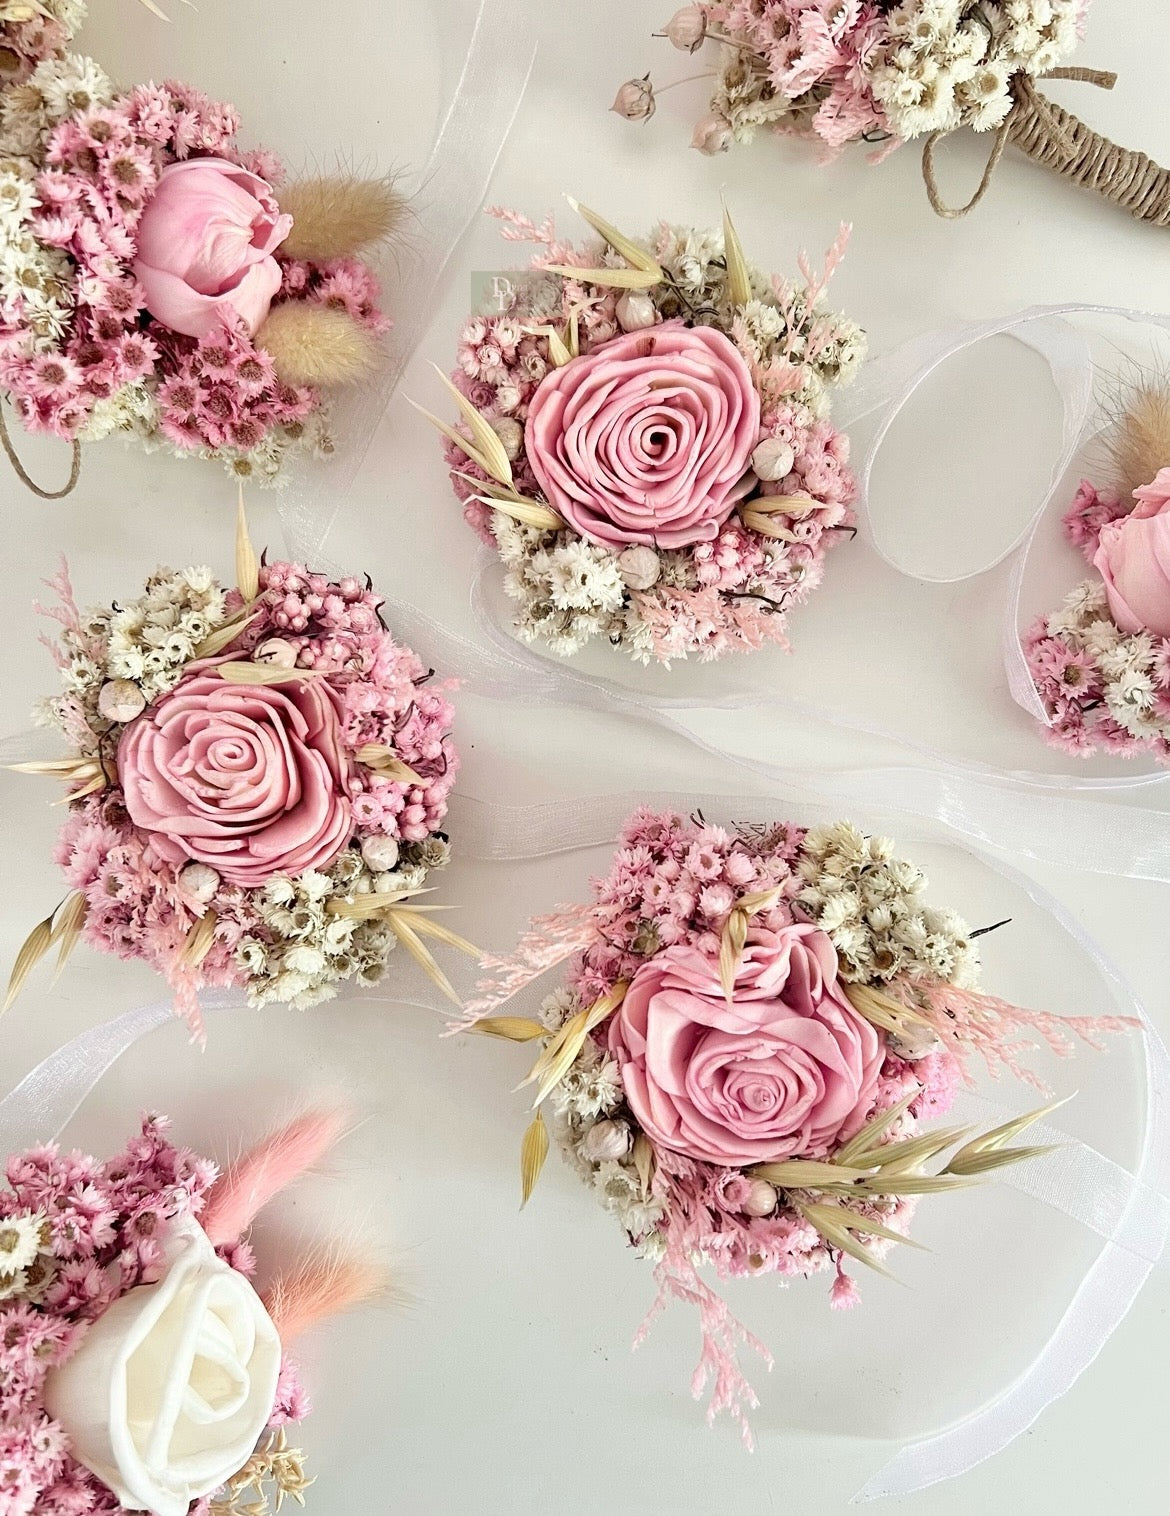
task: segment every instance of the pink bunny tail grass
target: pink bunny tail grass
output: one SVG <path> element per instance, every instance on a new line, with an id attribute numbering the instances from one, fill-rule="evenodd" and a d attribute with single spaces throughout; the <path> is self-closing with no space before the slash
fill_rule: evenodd
<path id="1" fill-rule="evenodd" d="M 727 1411 L 740 1426 L 743 1444 L 750 1453 L 756 1447 L 747 1413 L 759 1407 L 758 1397 L 739 1366 L 738 1347 L 748 1346 L 759 1355 L 770 1372 L 774 1361 L 769 1349 L 736 1318 L 724 1300 L 701 1278 L 689 1253 L 677 1237 L 669 1237 L 666 1256 L 654 1267 L 658 1294 L 632 1343 L 636 1350 L 644 1342 L 653 1323 L 673 1300 L 691 1305 L 699 1311 L 702 1352 L 690 1383 L 693 1398 L 700 1401 L 712 1384 L 705 1415 L 709 1426 L 722 1411 Z"/>
<path id="2" fill-rule="evenodd" d="M 387 1293 L 388 1279 L 385 1270 L 370 1259 L 355 1256 L 343 1257 L 332 1246 L 313 1251 L 293 1268 L 278 1277 L 263 1295 L 264 1303 L 277 1329 L 281 1342 L 286 1348 L 306 1331 L 321 1321 Z"/>
<path id="3" fill-rule="evenodd" d="M 258 1213 L 283 1189 L 317 1164 L 344 1134 L 347 1119 L 341 1111 L 324 1109 L 307 1112 L 276 1131 L 231 1166 L 212 1187 L 200 1220 L 212 1243 L 219 1247 L 238 1240 L 247 1230 Z"/>

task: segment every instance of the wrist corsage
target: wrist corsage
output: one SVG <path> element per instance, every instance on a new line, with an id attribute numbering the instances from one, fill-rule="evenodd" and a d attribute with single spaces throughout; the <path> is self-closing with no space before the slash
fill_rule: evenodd
<path id="1" fill-rule="evenodd" d="M 369 580 L 352 577 L 336 582 L 291 562 L 257 562 L 240 509 L 236 589 L 225 589 L 207 568 L 156 571 L 140 597 L 84 613 L 77 608 L 65 569 L 52 583 L 60 603 L 46 612 L 61 625 L 53 650 L 65 687 L 38 714 L 71 745 L 68 758 L 15 765 L 22 771 L 64 779 L 69 809 L 55 854 L 74 893 L 27 940 L 12 974 L 10 1001 L 39 957 L 57 943 L 64 958 L 80 936 L 100 950 L 147 962 L 168 977 L 179 1009 L 199 1028 L 198 990 L 210 986 L 240 987 L 254 1006 L 277 1000 L 303 1008 L 333 997 L 344 981 L 366 986 L 382 977 L 391 951 L 400 942 L 451 998 L 458 999 L 425 943 L 434 940 L 475 953 L 417 901 L 430 871 L 446 865 L 450 848 L 441 826 L 458 767 L 446 684 L 388 631 Z"/>
<path id="2" fill-rule="evenodd" d="M 463 331 L 451 388 L 463 422 L 457 428 L 431 417 L 445 434 L 452 480 L 470 525 L 501 558 L 519 636 L 567 656 L 602 637 L 640 662 L 719 658 L 728 652 L 787 642 L 787 617 L 820 582 L 827 550 L 853 529 L 854 480 L 848 466 L 848 440 L 828 420 L 831 388 L 851 378 L 865 351 L 860 329 L 820 303 L 830 275 L 845 252 L 845 228 L 818 276 L 801 259 L 802 280 L 792 283 L 749 266 L 728 218 L 721 233 L 661 225 L 644 241 L 632 241 L 591 212 L 575 206 L 603 240 L 584 249 L 557 240 L 550 219 L 541 226 L 502 211 L 506 238 L 540 245 L 530 272 L 509 277 L 500 313 L 472 317 Z"/>
<path id="3" fill-rule="evenodd" d="M 55 1512 L 151 1512 L 161 1516 L 267 1516 L 289 1498 L 302 1505 L 309 1484 L 302 1453 L 289 1443 L 288 1428 L 307 1416 L 308 1399 L 288 1350 L 307 1328 L 380 1292 L 384 1281 L 378 1268 L 325 1246 L 298 1259 L 264 1261 L 277 1272 L 261 1296 L 251 1284 L 257 1260 L 245 1236 L 256 1215 L 274 1196 L 320 1159 L 341 1133 L 334 1113 L 314 1112 L 292 1121 L 221 1175 L 212 1161 L 171 1145 L 165 1120 L 150 1115 L 122 1153 L 106 1162 L 44 1146 L 7 1158 L 8 1188 L 0 1190 L 0 1333 L 4 1386 L 0 1415 L 0 1512 L 10 1516 Z"/>
<path id="4" fill-rule="evenodd" d="M 923 141 L 923 174 L 932 208 L 947 219 L 965 215 L 984 197 L 1009 142 L 1035 162 L 1156 225 L 1170 225 L 1170 172 L 1139 152 L 1122 149 L 1048 98 L 1039 87 L 1046 80 L 1070 80 L 1112 90 L 1117 74 L 1066 64 L 1084 33 L 1090 0 L 870 0 L 833 7 L 810 0 L 715 0 L 682 6 L 659 33 L 684 53 L 710 58 L 716 67 L 699 77 L 714 79 L 708 112 L 695 125 L 691 145 L 709 155 L 753 139 L 758 129 L 817 139 L 829 157 L 855 141 L 874 145 L 873 163 L 908 141 Z M 968 128 L 991 139 L 987 166 L 974 196 L 961 207 L 948 206 L 936 183 L 935 148 L 942 138 Z M 648 74 L 623 83 L 612 107 L 621 117 L 644 121 L 654 114 L 657 96 Z"/>
<path id="5" fill-rule="evenodd" d="M 1048 715 L 1047 740 L 1053 745 L 1086 758 L 1099 750 L 1130 757 L 1145 753 L 1162 763 L 1170 762 L 1170 387 L 1155 377 L 1138 385 L 1105 435 L 1111 457 L 1109 482 L 1099 487 L 1084 479 L 1064 520 L 1065 533 L 1096 571 L 1068 594 L 1061 609 L 1034 622 L 1024 641 L 1029 671 Z"/>
<path id="6" fill-rule="evenodd" d="M 366 376 L 375 363 L 378 337 L 389 325 L 378 309 L 378 282 L 359 254 L 388 236 L 401 216 L 401 203 L 387 181 L 325 176 L 286 185 L 276 156 L 241 149 L 237 111 L 180 82 L 118 90 L 95 61 L 67 50 L 87 10 L 82 0 L 38 0 L 0 17 L 0 52 L 5 60 L 0 100 L 0 382 L 28 431 L 53 433 L 74 445 L 74 469 L 65 490 L 43 491 L 24 474 L 8 438 L 6 451 L 26 483 L 45 498 L 57 498 L 76 484 L 81 443 L 117 434 L 177 453 L 219 458 L 234 475 L 264 483 L 276 480 L 290 452 L 331 450 L 325 390 Z"/>
<path id="7" fill-rule="evenodd" d="M 1129 1026 L 1123 1018 L 1063 1018 L 1025 1011 L 979 991 L 976 934 L 953 912 L 924 902 L 925 876 L 886 839 L 864 836 L 847 822 L 806 830 L 790 823 L 728 831 L 696 818 L 640 810 L 627 821 L 608 877 L 595 882 L 593 902 L 537 919 L 512 958 L 483 960 L 489 974 L 462 1028 L 542 1047 L 526 1083 L 535 1091 L 536 1115 L 522 1142 L 522 1200 L 529 1198 L 553 1137 L 567 1160 L 654 1268 L 660 1294 L 646 1325 L 671 1298 L 693 1304 L 701 1314 L 702 1354 L 692 1385 L 697 1398 L 713 1383 L 708 1419 L 725 1408 L 740 1420 L 758 1403 L 736 1360 L 745 1341 L 771 1363 L 767 1349 L 741 1327 L 700 1271 L 710 1267 L 721 1278 L 832 1275 L 831 1305 L 849 1307 L 859 1298 L 848 1262 L 885 1271 L 884 1257 L 908 1236 L 918 1197 L 946 1193 L 1047 1148 L 1012 1144 L 1048 1107 L 985 1131 L 938 1125 L 975 1060 L 1044 1088 L 1019 1059 L 1030 1035 L 1065 1054 L 1076 1036 L 1097 1047 L 1102 1033 Z M 567 978 L 531 1015 L 509 1014 L 511 1002 L 554 966 L 568 962 Z"/>

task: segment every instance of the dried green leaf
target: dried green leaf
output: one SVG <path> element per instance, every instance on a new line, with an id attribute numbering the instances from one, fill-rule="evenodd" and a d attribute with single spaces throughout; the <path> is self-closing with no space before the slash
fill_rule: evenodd
<path id="1" fill-rule="evenodd" d="M 908 1025 L 923 1025 L 933 1028 L 933 1023 L 926 1017 L 906 1007 L 891 996 L 872 985 L 842 981 L 842 986 L 852 1006 L 862 1017 L 889 1033 L 896 1035 Z"/>
<path id="2" fill-rule="evenodd" d="M 487 459 L 474 444 L 465 437 L 455 428 L 407 396 L 406 401 L 473 462 L 486 473 L 491 474 L 491 469 Z"/>
<path id="3" fill-rule="evenodd" d="M 246 603 L 250 603 L 257 598 L 259 591 L 259 563 L 249 535 L 244 500 L 243 485 L 241 481 L 238 497 L 235 550 L 237 586 Z"/>
<path id="4" fill-rule="evenodd" d="M 888 1174 L 882 1172 L 851 1187 L 851 1193 L 868 1198 L 940 1193 L 972 1186 L 973 1180 L 944 1174 L 932 1175 L 896 1172 Z"/>
<path id="5" fill-rule="evenodd" d="M 212 632 L 196 646 L 193 657 L 197 660 L 214 657 L 231 645 L 242 632 L 258 618 L 261 612 L 257 610 L 249 613 L 243 610 Z"/>
<path id="6" fill-rule="evenodd" d="M 762 514 L 753 509 L 754 501 L 750 505 L 739 508 L 739 517 L 746 528 L 772 540 L 795 542 L 799 540 L 796 533 L 790 528 L 779 524 L 768 515 Z"/>
<path id="7" fill-rule="evenodd" d="M 663 277 L 663 271 L 650 253 L 635 242 L 625 236 L 614 226 L 573 198 L 566 196 L 568 203 L 575 213 L 579 215 L 617 252 L 634 268 L 657 276 L 655 282 L 660 282 Z"/>
<path id="8" fill-rule="evenodd" d="M 538 1021 L 520 1017 L 499 1016 L 481 1018 L 467 1027 L 469 1031 L 516 1042 L 524 1042 L 536 1040 L 547 1035 L 547 1029 Z"/>
<path id="9" fill-rule="evenodd" d="M 54 975 L 54 984 L 58 980 L 84 928 L 87 910 L 86 896 L 80 891 L 76 891 L 69 896 L 57 913 L 52 935 L 58 944 L 57 964 Z"/>
<path id="10" fill-rule="evenodd" d="M 430 937 L 477 960 L 482 957 L 482 951 L 465 939 L 423 913 L 428 907 L 415 907 L 404 905 L 391 908 L 395 914 L 408 916 L 412 928 L 421 935 Z"/>
<path id="11" fill-rule="evenodd" d="M 943 1173 L 964 1176 L 977 1176 L 1020 1162 L 1044 1156 L 1059 1150 L 1060 1144 L 1049 1144 L 1007 1148 L 998 1148 L 978 1153 L 968 1153 L 967 1157 L 956 1155 L 944 1169 Z"/>
<path id="12" fill-rule="evenodd" d="M 252 686 L 271 686 L 294 682 L 304 682 L 316 676 L 316 670 L 296 668 L 289 669 L 266 663 L 228 661 L 217 665 L 213 672 L 229 683 Z"/>
<path id="13" fill-rule="evenodd" d="M 177 967 L 184 969 L 197 968 L 205 959 L 213 943 L 217 924 L 217 918 L 213 910 L 208 910 L 191 928 L 188 932 L 178 956 Z"/>
<path id="14" fill-rule="evenodd" d="M 777 1162 L 754 1165 L 747 1171 L 754 1177 L 761 1178 L 786 1189 L 820 1189 L 826 1186 L 852 1187 L 854 1183 L 870 1178 L 868 1169 L 855 1168 L 828 1161 L 792 1159 Z"/>
<path id="15" fill-rule="evenodd" d="M 366 743 L 353 754 L 355 760 L 383 777 L 425 786 L 426 781 L 397 756 L 391 748 L 379 743 Z"/>
<path id="16" fill-rule="evenodd" d="M 39 961 L 49 950 L 53 941 L 53 926 L 54 912 L 34 928 L 20 948 L 10 974 L 4 1008 L 5 1012 L 9 1009 L 19 994 L 28 976 Z"/>
<path id="17" fill-rule="evenodd" d="M 886 1227 L 877 1221 L 864 1217 L 842 1206 L 836 1205 L 813 1204 L 797 1202 L 798 1210 L 820 1231 L 820 1221 L 824 1219 L 831 1224 L 835 1222 L 855 1234 L 876 1237 L 908 1246 L 921 1251 L 931 1251 L 926 1246 L 915 1239 L 900 1232 Z"/>
<path id="18" fill-rule="evenodd" d="M 896 1276 L 865 1247 L 837 1215 L 827 1214 L 840 1209 L 835 1207 L 806 1207 L 797 1202 L 797 1208 L 817 1231 L 830 1245 L 891 1280 Z M 809 1211 L 820 1212 L 820 1219 L 814 1221 Z"/>
<path id="19" fill-rule="evenodd" d="M 441 991 L 446 996 L 457 1006 L 462 1006 L 461 998 L 409 921 L 398 911 L 391 907 L 385 914 L 385 919 L 400 943 Z"/>
<path id="20" fill-rule="evenodd" d="M 615 268 L 584 268 L 565 265 L 547 265 L 545 271 L 567 279 L 609 288 L 637 290 L 649 290 L 663 281 L 662 271 L 656 267 L 652 272 L 636 268 L 623 269 Z"/>
<path id="21" fill-rule="evenodd" d="M 862 1158 L 879 1145 L 881 1139 L 907 1111 L 909 1107 L 919 1096 L 919 1091 L 914 1089 L 893 1106 L 870 1121 L 847 1143 L 835 1155 L 834 1161 L 847 1166 L 857 1164 Z"/>
<path id="22" fill-rule="evenodd" d="M 522 1140 L 521 1151 L 522 1209 L 528 1203 L 549 1151 L 549 1139 L 542 1112 L 538 1109 Z"/>
<path id="23" fill-rule="evenodd" d="M 477 450 L 484 461 L 482 466 L 491 477 L 506 485 L 513 484 L 511 464 L 500 438 L 488 421 L 470 401 L 437 366 L 431 365 L 456 403 L 464 421 L 471 431 Z"/>
<path id="24" fill-rule="evenodd" d="M 865 1155 L 864 1163 L 880 1171 L 883 1176 L 888 1173 L 907 1171 L 929 1160 L 966 1136 L 974 1129 L 970 1126 L 934 1129 L 888 1144 Z"/>
<path id="25" fill-rule="evenodd" d="M 648 1198 L 655 1165 L 654 1150 L 651 1141 L 644 1132 L 639 1132 L 635 1138 L 632 1151 L 633 1162 L 639 1181 L 641 1197 L 643 1201 Z"/>
<path id="26" fill-rule="evenodd" d="M 724 205 L 723 224 L 727 281 L 726 285 L 728 297 L 733 305 L 743 307 L 751 298 L 751 287 L 750 274 L 740 241 L 729 212 Z"/>

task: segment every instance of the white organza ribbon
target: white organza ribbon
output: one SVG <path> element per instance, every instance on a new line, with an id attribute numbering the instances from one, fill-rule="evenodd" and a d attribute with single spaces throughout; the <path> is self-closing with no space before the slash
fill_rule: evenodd
<path id="1" fill-rule="evenodd" d="M 1144 1126 L 1136 1172 L 1131 1172 L 1078 1140 L 1049 1126 L 1036 1129 L 1036 1142 L 1060 1144 L 1060 1150 L 1043 1161 L 1003 1170 L 999 1179 L 1080 1222 L 1105 1242 L 1046 1344 L 1019 1378 L 995 1399 L 937 1435 L 907 1444 L 864 1485 L 854 1501 L 906 1494 L 959 1475 L 998 1452 L 1031 1426 L 1048 1405 L 1065 1393 L 1093 1361 L 1126 1314 L 1170 1241 L 1170 1054 L 1134 992 L 1094 940 L 1056 898 L 1025 876 L 975 845 L 969 850 L 1043 909 L 1094 965 L 1118 1014 L 1140 1019 L 1145 1051 Z M 673 793 L 602 796 L 536 807 L 501 807 L 456 796 L 452 808 L 461 851 L 497 859 L 544 856 L 612 841 L 628 813 L 641 803 L 740 822 L 764 822 L 794 811 L 791 794 L 781 800 Z M 991 1102 L 967 1097 L 995 1122 L 1016 1112 L 997 1114 Z"/>
<path id="2" fill-rule="evenodd" d="M 1062 1146 L 1043 1163 L 1006 1169 L 1000 1179 L 1073 1218 L 1104 1241 L 1048 1342 L 1021 1376 L 990 1404 L 973 1412 L 942 1433 L 906 1445 L 859 1491 L 858 1500 L 911 1492 L 957 1475 L 999 1451 L 1031 1425 L 1050 1402 L 1066 1392 L 1098 1353 L 1125 1315 L 1167 1246 L 1170 1222 L 1170 1056 L 1138 999 L 1099 947 L 1058 901 L 1029 878 L 973 846 L 970 851 L 1044 910 L 1093 964 L 1117 1013 L 1140 1018 L 1145 1044 L 1145 1122 L 1137 1171 L 1129 1171 L 1073 1137 L 1047 1126 L 1036 1140 Z M 792 793 L 780 800 L 672 792 L 610 795 L 528 807 L 500 806 L 457 794 L 451 807 L 451 828 L 463 855 L 501 862 L 549 856 L 613 842 L 627 814 L 641 803 L 743 822 L 765 821 L 797 809 Z M 159 1002 L 90 1029 L 46 1058 L 0 1104 L 0 1156 L 57 1137 L 111 1066 L 138 1040 L 174 1019 L 169 1002 Z M 242 1009 L 241 995 L 217 991 L 202 998 L 206 1010 Z M 837 806 L 838 796 L 810 791 L 806 804 Z M 1006 1120 L 986 1101 L 982 1114 Z M 393 1000 L 433 1010 L 427 1001 Z"/>
<path id="3" fill-rule="evenodd" d="M 883 562 L 901 574 L 927 583 L 952 584 L 978 577 L 1011 558 L 1013 569 L 1003 627 L 1003 650 L 1006 675 L 1013 698 L 1029 714 L 1047 725 L 1050 720 L 1028 668 L 1020 637 L 1020 611 L 1025 568 L 1034 545 L 1042 552 L 1056 549 L 1058 536 L 1036 538 L 1055 504 L 1068 505 L 1057 498 L 1068 471 L 1096 427 L 1095 365 L 1087 338 L 1063 318 L 1070 316 L 1103 316 L 1170 331 L 1170 316 L 1133 309 L 1078 303 L 1040 307 L 923 335 L 866 365 L 853 388 L 843 393 L 834 417 L 846 431 L 864 419 L 877 423 L 859 473 L 859 516 L 869 541 Z M 1035 350 L 1046 361 L 1062 412 L 1060 449 L 1052 465 L 1047 491 L 1011 541 L 978 565 L 955 572 L 931 573 L 909 567 L 899 551 L 896 525 L 879 521 L 871 493 L 873 469 L 889 431 L 916 392 L 953 358 L 997 336 L 1011 336 Z M 1170 776 L 1157 773 L 1114 782 L 1118 788 L 1141 786 L 1151 780 L 1166 785 Z"/>
<path id="4" fill-rule="evenodd" d="M 306 462 L 279 497 L 278 509 L 293 558 L 319 564 L 325 543 L 405 367 L 432 319 L 435 296 L 443 275 L 479 210 L 523 99 L 535 58 L 536 46 L 525 41 L 529 26 L 522 0 L 480 0 L 459 78 L 427 163 L 409 190 L 413 213 L 412 233 L 397 254 L 388 304 L 395 322 L 377 374 L 348 397 L 335 416 L 336 456 L 325 462 Z"/>

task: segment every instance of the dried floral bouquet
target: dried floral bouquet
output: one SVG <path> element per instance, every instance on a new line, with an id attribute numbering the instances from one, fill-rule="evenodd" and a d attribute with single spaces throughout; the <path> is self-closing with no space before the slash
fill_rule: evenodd
<path id="1" fill-rule="evenodd" d="M 697 1398 L 711 1385 L 709 1417 L 726 1408 L 744 1424 L 756 1399 L 736 1360 L 744 1341 L 770 1362 L 768 1350 L 744 1330 L 700 1271 L 709 1266 L 720 1278 L 832 1276 L 831 1304 L 847 1308 L 859 1298 L 848 1260 L 885 1272 L 884 1257 L 908 1235 L 919 1196 L 946 1193 L 1000 1167 L 1048 1150 L 1011 1144 L 1048 1106 L 989 1131 L 938 1125 L 976 1060 L 1044 1089 L 1020 1059 L 1032 1035 L 1060 1054 L 1130 1025 L 1120 1018 L 1064 1018 L 1020 1009 L 980 990 L 976 936 L 955 913 L 926 903 L 924 875 L 885 838 L 864 836 L 848 822 L 808 829 L 788 823 L 729 831 L 696 817 L 642 810 L 629 818 L 607 877 L 594 881 L 592 900 L 535 920 L 512 957 L 484 959 L 488 973 L 458 1029 L 542 1045 L 526 1083 L 534 1087 L 536 1115 L 522 1143 L 522 1199 L 529 1198 L 553 1137 L 565 1158 L 654 1268 L 660 1294 L 641 1333 L 671 1298 L 690 1303 L 701 1315 L 702 1354 L 692 1385 Z M 510 1014 L 510 1004 L 552 968 L 566 963 L 567 977 L 532 1016 Z"/>
<path id="2" fill-rule="evenodd" d="M 403 204 L 387 181 L 328 175 L 285 185 L 281 161 L 269 152 L 241 149 L 237 111 L 178 81 L 118 89 L 94 60 L 68 50 L 87 12 L 84 0 L 2 0 L 0 21 L 0 382 L 27 430 L 54 434 L 72 443 L 75 466 L 64 490 L 44 490 L 27 477 L 5 432 L 5 449 L 24 482 L 45 498 L 56 498 L 76 485 L 82 443 L 115 434 L 176 453 L 218 458 L 235 475 L 266 483 L 278 480 L 290 453 L 332 450 L 326 390 L 367 377 L 376 362 L 377 338 L 387 329 L 374 273 L 359 254 L 385 239 L 400 220 Z"/>
<path id="3" fill-rule="evenodd" d="M 68 784 L 68 811 L 55 854 L 73 892 L 24 944 L 9 985 L 10 1002 L 39 958 L 57 943 L 62 962 L 80 936 L 101 951 L 147 962 L 167 977 L 180 1010 L 200 1029 L 198 991 L 205 986 L 239 987 L 256 1006 L 275 1000 L 304 1008 L 332 998 L 344 981 L 366 986 L 382 978 L 392 949 L 400 943 L 457 1004 L 459 999 L 426 945 L 430 939 L 473 954 L 476 950 L 434 918 L 439 907 L 419 902 L 429 873 L 447 863 L 450 846 L 441 826 L 459 766 L 445 684 L 387 629 L 368 578 L 331 579 L 292 562 L 257 562 L 240 505 L 235 587 L 226 590 L 207 568 L 155 571 L 141 597 L 84 613 L 77 608 L 65 570 L 52 582 L 61 604 L 44 612 L 61 625 L 60 642 L 47 642 L 61 672 L 64 692 L 44 702 L 39 717 L 64 735 L 72 751 L 66 759 L 16 764 L 22 772 L 55 776 Z"/>
<path id="4" fill-rule="evenodd" d="M 1160 764 L 1170 763 L 1170 383 L 1161 375 L 1149 375 L 1126 387 L 1115 417 L 1105 431 L 1110 481 L 1100 487 L 1084 479 L 1064 520 L 1065 533 L 1097 572 L 1070 592 L 1060 610 L 1038 619 L 1027 633 L 1025 648 L 1029 669 L 1048 714 L 1047 741 L 1066 751 L 1086 758 L 1100 750 L 1128 757 L 1150 753 Z"/>
<path id="5" fill-rule="evenodd" d="M 307 1416 L 310 1402 L 288 1349 L 311 1326 L 382 1291 L 385 1278 L 369 1260 L 324 1245 L 283 1261 L 261 1298 L 250 1282 L 258 1262 L 246 1236 L 254 1218 L 278 1193 L 319 1160 L 340 1136 L 344 1125 L 336 1112 L 314 1111 L 290 1121 L 221 1174 L 214 1163 L 168 1141 L 166 1120 L 150 1115 L 122 1152 L 105 1162 L 45 1145 L 7 1157 L 7 1186 L 0 1194 L 0 1516 L 151 1511 L 156 1516 L 274 1516 L 287 1498 L 302 1506 L 310 1484 L 300 1450 L 289 1445 L 287 1429 Z"/>
<path id="6" fill-rule="evenodd" d="M 568 657 L 602 637 L 640 663 L 696 657 L 705 661 L 772 642 L 787 647 L 787 615 L 820 584 L 828 550 L 853 529 L 855 482 L 848 466 L 848 440 L 829 420 L 830 392 L 853 376 L 865 352 L 861 330 L 822 305 L 825 288 L 846 247 L 846 227 L 817 275 L 802 258 L 800 282 L 769 276 L 747 262 L 729 218 L 720 233 L 661 225 L 644 241 L 631 240 L 592 212 L 570 201 L 603 241 L 583 248 L 558 240 L 550 217 L 540 227 L 513 212 L 497 211 L 507 239 L 538 244 L 530 273 L 517 275 L 507 309 L 468 320 L 450 386 L 463 422 L 457 428 L 430 417 L 445 435 L 452 480 L 470 525 L 500 557 L 519 636 Z"/>

